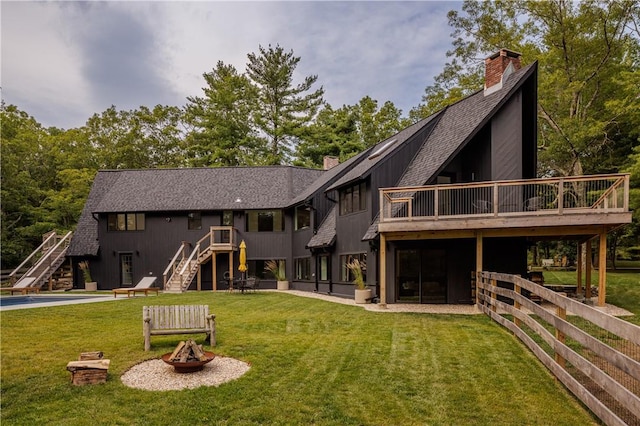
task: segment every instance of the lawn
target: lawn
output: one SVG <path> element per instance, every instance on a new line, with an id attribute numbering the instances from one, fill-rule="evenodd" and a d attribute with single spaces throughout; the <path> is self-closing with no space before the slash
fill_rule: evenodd
<path id="1" fill-rule="evenodd" d="M 439 315 L 369 312 L 357 307 L 272 292 L 242 295 L 225 293 L 191 292 L 186 294 L 139 297 L 111 302 L 9 311 L 1 313 L 1 421 L 3 425 L 55 424 L 60 425 L 113 424 L 129 425 L 192 424 L 445 425 L 553 425 L 598 424 L 586 409 L 582 407 L 512 335 L 485 316 Z M 215 352 L 251 363 L 251 370 L 240 379 L 215 387 L 203 387 L 191 390 L 156 392 L 125 388 L 118 377 L 132 365 L 173 350 L 183 336 L 153 336 L 151 352 L 143 352 L 141 313 L 143 304 L 193 304 L 206 303 L 217 316 L 218 342 Z M 101 350 L 111 362 L 107 384 L 74 387 L 64 366 L 81 352 Z"/>
<path id="2" fill-rule="evenodd" d="M 626 320 L 635 324 L 640 325 L 640 270 L 630 270 L 623 272 L 607 272 L 607 293 L 606 302 L 623 308 L 633 313 L 634 317 L 622 317 Z M 575 271 L 543 271 L 545 284 L 575 285 L 577 280 Z M 591 280 L 592 286 L 598 287 L 598 273 L 596 269 L 592 274 Z"/>

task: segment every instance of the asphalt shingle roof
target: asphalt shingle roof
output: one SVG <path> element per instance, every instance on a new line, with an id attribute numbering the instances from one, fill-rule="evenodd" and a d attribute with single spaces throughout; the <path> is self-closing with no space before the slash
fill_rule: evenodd
<path id="1" fill-rule="evenodd" d="M 302 203 L 310 198 L 318 191 L 330 184 L 357 164 L 370 152 L 371 148 L 370 148 L 350 158 L 325 172 L 322 176 L 312 183 L 306 188 L 296 197 L 291 201 L 291 205 Z"/>
<path id="2" fill-rule="evenodd" d="M 110 189 L 92 211 L 101 213 L 112 212 L 134 212 L 245 209 L 263 209 L 287 207 L 293 198 L 319 178 L 325 171 L 285 166 L 270 166 L 266 167 L 241 167 L 219 168 L 129 170 L 107 172 L 119 175 Z"/>
<path id="3" fill-rule="evenodd" d="M 336 227 L 337 205 L 334 205 L 331 209 L 318 229 L 316 234 L 312 237 L 306 247 L 313 248 L 327 247 L 334 244 L 336 237 Z"/>
<path id="4" fill-rule="evenodd" d="M 92 213 L 105 195 L 112 187 L 119 176 L 115 173 L 99 171 L 96 175 L 86 202 L 71 240 L 67 253 L 70 256 L 95 256 L 98 254 L 99 246 L 97 226 L 97 221 L 93 218 Z"/>
<path id="5" fill-rule="evenodd" d="M 529 76 L 536 70 L 537 62 L 515 72 L 509 76 L 502 89 L 485 97 L 482 90 L 446 108 L 441 118 L 396 186 L 418 186 L 426 184 L 448 161 L 455 154 L 466 144 L 481 127 L 484 122 L 489 119 L 520 85 Z"/>
<path id="6" fill-rule="evenodd" d="M 358 164 L 328 188 L 327 191 L 333 190 L 366 177 L 375 167 L 375 166 L 388 157 L 399 148 L 412 136 L 433 120 L 439 114 L 434 114 L 426 118 L 417 122 L 394 135 L 377 144 L 365 152 L 367 156 Z M 381 153 L 373 158 L 369 158 L 370 155 L 393 140 L 396 141 Z"/>

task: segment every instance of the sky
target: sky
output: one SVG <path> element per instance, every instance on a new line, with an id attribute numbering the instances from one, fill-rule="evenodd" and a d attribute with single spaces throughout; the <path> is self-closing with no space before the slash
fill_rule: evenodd
<path id="1" fill-rule="evenodd" d="M 367 95 L 380 105 L 389 100 L 407 116 L 410 109 L 420 103 L 424 90 L 442 70 L 447 61 L 446 52 L 452 48 L 447 11 L 460 8 L 460 3 L 427 1 L 417 2 L 248 2 L 178 1 L 42 2 L 1 0 L 0 7 L 1 66 L 0 77 L 2 100 L 28 113 L 45 127 L 71 128 L 83 126 L 89 117 L 114 105 L 119 111 L 159 105 L 185 106 L 188 97 L 201 96 L 204 84 L 203 73 L 211 71 L 219 61 L 235 66 L 240 73 L 246 70 L 247 54 L 259 51 L 259 46 L 279 45 L 301 59 L 293 76 L 300 81 L 311 74 L 319 77 L 313 89 L 323 86 L 325 100 L 335 108 L 354 104 Z"/>

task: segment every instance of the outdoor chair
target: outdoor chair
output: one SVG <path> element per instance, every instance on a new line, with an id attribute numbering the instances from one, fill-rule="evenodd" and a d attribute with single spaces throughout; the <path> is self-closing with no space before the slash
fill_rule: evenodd
<path id="1" fill-rule="evenodd" d="M 258 289 L 260 280 L 259 279 L 259 278 L 254 277 L 250 277 L 246 279 L 245 287 L 243 287 L 247 290 L 254 291 L 254 292 Z"/>
<path id="2" fill-rule="evenodd" d="M 485 213 L 491 213 L 492 211 L 492 206 L 491 202 L 484 200 L 477 200 L 472 203 L 476 213 L 480 214 Z"/>
<path id="3" fill-rule="evenodd" d="M 527 211 L 535 211 L 539 210 L 542 206 L 542 198 L 538 196 L 535 196 L 525 200 L 524 206 L 524 210 Z"/>
<path id="4" fill-rule="evenodd" d="M 21 280 L 14 286 L 10 288 L 2 289 L 7 290 L 13 295 L 14 293 L 27 294 L 33 292 L 40 293 L 40 287 L 32 287 L 31 285 L 36 279 L 32 277 L 26 277 Z"/>
<path id="5" fill-rule="evenodd" d="M 146 297 L 149 292 L 155 292 L 157 296 L 160 288 L 153 288 L 152 286 L 155 282 L 157 278 L 155 277 L 143 277 L 138 283 L 135 287 L 128 287 L 122 288 L 112 289 L 113 295 L 114 293 L 114 298 L 117 297 L 117 294 L 127 294 L 127 298 L 131 296 L 131 294 L 140 293 L 144 293 Z"/>

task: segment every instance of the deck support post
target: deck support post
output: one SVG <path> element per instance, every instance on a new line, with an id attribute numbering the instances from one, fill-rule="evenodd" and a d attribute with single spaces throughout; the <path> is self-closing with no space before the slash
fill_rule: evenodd
<path id="1" fill-rule="evenodd" d="M 606 297 L 606 255 L 607 251 L 606 236 L 606 232 L 602 230 L 599 236 L 599 275 L 598 300 L 598 306 L 604 306 Z"/>
<path id="2" fill-rule="evenodd" d="M 213 251 L 211 256 L 212 270 L 212 290 L 215 291 L 217 290 L 217 278 L 216 280 L 217 275 L 216 266 L 216 255 L 215 251 Z"/>
<path id="3" fill-rule="evenodd" d="M 583 243 L 579 241 L 577 248 L 577 272 L 576 295 L 579 296 L 582 294 L 582 289 L 583 267 L 584 264 L 583 259 Z"/>
<path id="4" fill-rule="evenodd" d="M 233 251 L 230 251 L 229 254 L 229 278 L 231 283 L 233 283 L 234 274 L 233 273 Z"/>
<path id="5" fill-rule="evenodd" d="M 379 302 L 380 307 L 386 308 L 386 238 L 384 233 L 380 233 L 380 244 L 379 253 L 380 263 L 379 267 L 380 295 L 380 304 Z"/>
<path id="6" fill-rule="evenodd" d="M 479 296 L 478 285 L 481 281 L 481 276 L 480 274 L 483 269 L 483 236 L 482 232 L 477 232 L 476 237 L 476 300 L 475 302 L 477 306 L 479 303 Z"/>
<path id="7" fill-rule="evenodd" d="M 197 283 L 197 291 L 201 291 L 201 280 L 202 264 L 199 264 L 198 267 L 197 275 L 196 279 Z"/>

